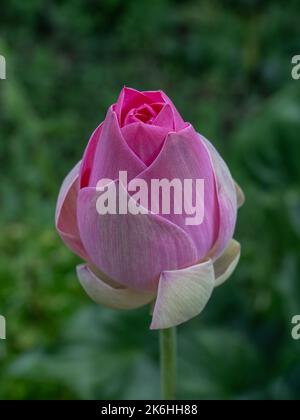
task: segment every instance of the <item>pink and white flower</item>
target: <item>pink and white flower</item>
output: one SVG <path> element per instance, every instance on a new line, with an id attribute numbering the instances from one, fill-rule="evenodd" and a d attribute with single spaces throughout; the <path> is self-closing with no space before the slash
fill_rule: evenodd
<path id="1" fill-rule="evenodd" d="M 235 183 L 226 164 L 211 143 L 195 131 L 191 124 L 184 121 L 169 98 L 162 91 L 144 92 L 123 88 L 117 103 L 109 108 L 105 119 L 93 133 L 82 158 L 65 179 L 58 198 L 56 213 L 56 227 L 62 239 L 71 250 L 85 260 L 85 264 L 77 267 L 78 277 L 83 287 L 91 298 L 98 303 L 112 308 L 133 309 L 154 301 L 151 329 L 167 328 L 184 322 L 200 313 L 208 301 L 215 287 L 221 284 L 231 275 L 237 264 L 240 256 L 240 245 L 233 238 L 237 215 L 237 208 L 243 203 L 243 193 Z M 128 180 L 143 179 L 150 187 L 151 179 L 204 179 L 204 221 L 198 225 L 185 224 L 186 214 L 154 214 L 149 211 L 145 214 L 99 214 L 95 205 L 100 194 L 96 184 L 103 178 L 117 181 L 119 171 L 126 171 Z"/>

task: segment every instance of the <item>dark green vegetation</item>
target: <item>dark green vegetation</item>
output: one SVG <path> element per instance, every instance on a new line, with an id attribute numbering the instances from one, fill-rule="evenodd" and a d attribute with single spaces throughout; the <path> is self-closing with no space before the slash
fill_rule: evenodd
<path id="1" fill-rule="evenodd" d="M 79 159 L 92 130 L 104 118 L 106 109 L 116 98 L 123 84 L 141 89 L 163 89 L 172 98 L 185 119 L 191 121 L 199 131 L 215 143 L 229 164 L 235 177 L 245 190 L 247 201 L 240 213 L 236 235 L 243 248 L 242 258 L 238 269 L 228 283 L 216 291 L 205 312 L 199 317 L 179 328 L 179 375 L 178 398 L 262 398 L 279 399 L 300 397 L 300 342 L 293 341 L 290 335 L 292 315 L 300 313 L 300 137 L 300 82 L 291 79 L 291 56 L 300 53 L 299 2 L 246 0 L 218 1 L 117 0 L 27 1 L 12 0 L 0 6 L 0 53 L 7 57 L 7 81 L 0 81 L 0 175 L 1 212 L 0 233 L 0 313 L 7 317 L 8 340 L 0 343 L 0 398 L 38 399 L 43 398 L 157 398 L 159 381 L 158 360 L 158 335 L 147 329 L 150 321 L 147 308 L 131 312 L 115 312 L 98 307 L 89 300 L 79 285 L 75 275 L 75 265 L 79 262 L 61 242 L 54 230 L 54 209 L 59 186 L 66 173 Z"/>

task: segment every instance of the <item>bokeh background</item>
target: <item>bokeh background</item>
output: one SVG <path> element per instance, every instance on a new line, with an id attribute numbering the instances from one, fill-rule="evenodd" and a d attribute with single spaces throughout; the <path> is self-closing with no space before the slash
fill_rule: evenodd
<path id="1" fill-rule="evenodd" d="M 0 52 L 7 58 L 7 80 L 0 82 L 0 197 L 0 313 L 7 317 L 7 341 L 0 341 L 0 399 L 134 399 L 159 397 L 158 335 L 148 329 L 150 320 L 147 308 L 130 312 L 113 311 L 93 305 L 80 287 L 74 271 L 79 260 L 63 245 L 54 229 L 54 208 L 60 184 L 67 172 L 79 159 L 92 131 L 104 117 L 107 107 L 115 101 L 123 84 L 143 90 L 163 89 L 171 97 L 184 118 L 215 143 L 229 164 L 234 176 L 245 190 L 247 201 L 240 213 L 236 235 L 243 248 L 239 269 L 226 284 L 216 291 L 203 314 L 179 328 L 179 366 L 178 397 L 196 399 L 298 399 L 300 395 L 300 343 L 291 339 L 291 317 L 300 312 L 300 82 L 291 78 L 291 56 L 300 54 L 299 1 L 260 0 L 150 0 L 63 0 L 11 0 L 0 6 Z"/>

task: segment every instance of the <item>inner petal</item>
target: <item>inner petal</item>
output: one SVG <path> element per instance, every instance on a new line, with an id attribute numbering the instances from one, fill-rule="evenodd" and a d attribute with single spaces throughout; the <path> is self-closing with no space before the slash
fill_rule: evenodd
<path id="1" fill-rule="evenodd" d="M 156 126 L 157 125 L 144 124 L 140 121 L 128 124 L 121 129 L 124 138 L 133 152 L 148 166 L 156 158 L 169 131 L 168 128 Z"/>
<path id="2" fill-rule="evenodd" d="M 156 103 L 152 104 L 143 104 L 136 108 L 131 109 L 126 116 L 124 123 L 124 125 L 126 125 L 134 123 L 139 121 L 148 124 L 152 124 L 155 119 L 160 112 L 164 105 L 163 103 Z"/>

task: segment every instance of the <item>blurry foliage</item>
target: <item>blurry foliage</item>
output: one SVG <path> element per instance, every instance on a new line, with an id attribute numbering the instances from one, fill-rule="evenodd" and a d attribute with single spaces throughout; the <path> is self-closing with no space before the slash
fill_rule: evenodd
<path id="1" fill-rule="evenodd" d="M 12 0 L 1 6 L 0 25 L 0 52 L 7 57 L 7 80 L 0 82 L 1 113 L 0 170 L 1 217 L 0 254 L 0 313 L 7 317 L 8 339 L 0 344 L 0 398 L 38 399 L 45 398 L 159 398 L 159 377 L 157 333 L 148 331 L 149 317 L 147 308 L 131 312 L 119 312 L 97 307 L 85 296 L 76 279 L 74 268 L 78 261 L 59 240 L 53 226 L 55 201 L 62 178 L 80 158 L 91 131 L 104 118 L 107 107 L 114 102 L 123 84 L 141 89 L 163 89 L 169 94 L 186 120 L 190 120 L 200 132 L 214 141 L 230 165 L 234 176 L 245 190 L 247 201 L 240 214 L 236 235 L 244 250 L 239 267 L 229 282 L 215 292 L 205 312 L 197 318 L 179 328 L 179 398 L 244 398 L 296 399 L 300 397 L 300 343 L 290 338 L 291 316 L 300 312 L 300 245 L 300 141 L 300 83 L 291 79 L 291 57 L 300 52 L 299 2 L 290 0 L 284 6 L 280 0 L 184 1 L 177 0 L 127 1 L 120 0 L 26 1 Z"/>

